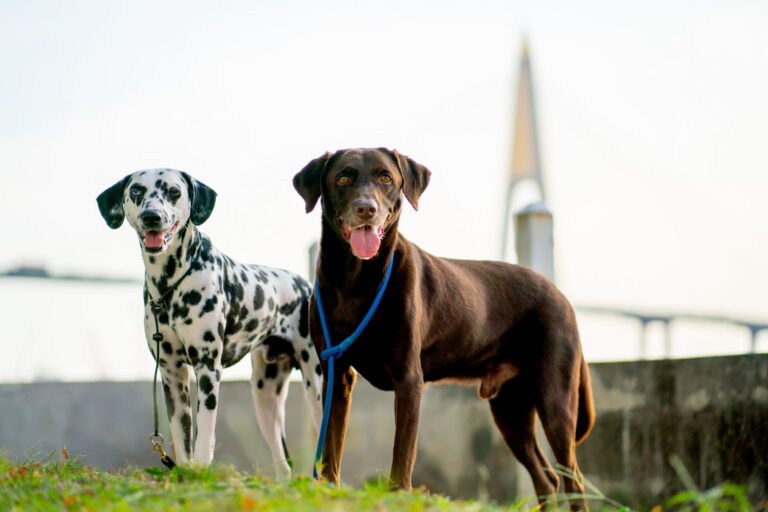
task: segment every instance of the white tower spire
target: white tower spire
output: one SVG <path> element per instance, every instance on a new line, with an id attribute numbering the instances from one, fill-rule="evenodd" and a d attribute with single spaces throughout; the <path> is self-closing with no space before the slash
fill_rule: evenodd
<path id="1" fill-rule="evenodd" d="M 513 224 L 511 220 L 514 194 L 518 185 L 524 181 L 532 181 L 537 186 L 541 202 L 545 200 L 545 192 L 543 184 L 534 101 L 534 94 L 530 64 L 528 41 L 524 38 L 522 44 L 518 78 L 518 82 L 512 142 L 512 154 L 505 210 L 505 217 L 502 236 L 502 247 L 501 256 L 502 260 L 507 260 L 509 240 L 514 240 L 510 232 L 513 228 Z"/>

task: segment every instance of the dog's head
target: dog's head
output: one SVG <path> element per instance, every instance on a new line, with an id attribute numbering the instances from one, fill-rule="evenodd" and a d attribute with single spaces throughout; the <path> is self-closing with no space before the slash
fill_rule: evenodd
<path id="1" fill-rule="evenodd" d="M 306 202 L 306 212 L 312 211 L 318 200 L 322 197 L 323 216 L 339 237 L 347 241 L 356 257 L 366 260 L 376 255 L 386 232 L 399 218 L 402 192 L 414 208 L 418 210 L 418 199 L 428 185 L 430 170 L 393 150 L 379 148 L 375 149 L 348 149 L 326 154 L 311 161 L 293 179 L 293 185 Z"/>
<path id="2" fill-rule="evenodd" d="M 183 172 L 170 169 L 153 169 L 132 173 L 101 193 L 96 199 L 101 214 L 110 228 L 115 229 L 121 226 L 125 219 L 137 231 L 143 251 L 150 253 L 163 253 L 173 240 L 180 228 L 185 226 L 190 220 L 196 225 L 202 224 L 210 215 L 215 204 L 216 192 Z"/>

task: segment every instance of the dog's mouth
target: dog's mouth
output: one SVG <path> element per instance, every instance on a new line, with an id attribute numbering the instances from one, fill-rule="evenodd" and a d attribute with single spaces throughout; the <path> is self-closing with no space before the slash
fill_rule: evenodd
<path id="1" fill-rule="evenodd" d="M 385 222 L 378 226 L 367 224 L 362 224 L 355 227 L 352 227 L 340 218 L 341 229 L 343 238 L 350 243 L 353 254 L 360 259 L 367 260 L 373 258 L 378 252 L 385 233 Z"/>
<path id="2" fill-rule="evenodd" d="M 141 237 L 144 248 L 146 252 L 153 253 L 161 252 L 172 238 L 176 232 L 178 227 L 178 222 L 166 230 L 146 230 L 141 232 Z"/>

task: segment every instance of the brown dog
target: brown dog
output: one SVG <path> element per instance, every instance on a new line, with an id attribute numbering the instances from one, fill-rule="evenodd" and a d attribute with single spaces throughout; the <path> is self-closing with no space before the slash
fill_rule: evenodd
<path id="1" fill-rule="evenodd" d="M 390 478 L 392 485 L 409 490 L 416 451 L 421 396 L 426 382 L 453 380 L 479 384 L 479 395 L 489 399 L 494 419 L 509 447 L 529 472 L 539 498 L 555 493 L 560 482 L 540 449 L 535 436 L 535 419 L 538 412 L 557 461 L 579 476 L 574 447 L 589 434 L 595 420 L 588 368 L 583 358 L 574 313 L 568 301 L 546 278 L 524 267 L 500 262 L 443 259 L 427 253 L 397 233 L 403 193 L 416 210 L 431 173 L 423 166 L 395 152 L 383 148 L 342 150 L 314 159 L 293 178 L 294 187 L 304 199 L 308 213 L 322 197 L 322 234 L 317 276 L 333 345 L 338 344 L 355 329 L 369 308 L 391 257 L 395 257 L 391 280 L 376 313 L 362 335 L 336 363 L 332 408 L 323 457 L 323 476 L 338 484 L 341 458 L 356 371 L 377 388 L 394 391 L 396 429 Z M 311 335 L 319 353 L 325 346 L 314 297 L 310 313 Z M 580 479 L 565 479 L 566 492 L 584 493 Z"/>

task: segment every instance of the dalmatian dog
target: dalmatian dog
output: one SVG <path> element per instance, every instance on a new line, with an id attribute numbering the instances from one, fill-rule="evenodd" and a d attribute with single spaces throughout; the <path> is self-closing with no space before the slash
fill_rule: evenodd
<path id="1" fill-rule="evenodd" d="M 251 387 L 258 424 L 271 452 L 278 477 L 287 478 L 291 472 L 284 437 L 285 409 L 289 374 L 297 366 L 303 375 L 303 387 L 317 430 L 321 415 L 321 367 L 308 331 L 308 302 L 312 288 L 302 277 L 281 269 L 237 263 L 219 251 L 197 227 L 208 219 L 215 205 L 216 192 L 184 172 L 170 169 L 154 169 L 135 172 L 125 177 L 99 195 L 97 201 L 100 212 L 110 229 L 119 229 L 125 218 L 137 234 L 145 267 L 144 302 L 144 327 L 150 351 L 159 362 L 172 442 L 177 463 L 209 464 L 214 459 L 215 427 L 222 370 L 250 354 L 252 366 Z M 190 381 L 197 381 L 197 398 L 194 433 L 190 391 Z M 153 337 L 158 330 L 162 334 L 159 355 Z M 153 312 L 150 306 L 161 297 L 165 306 Z"/>

